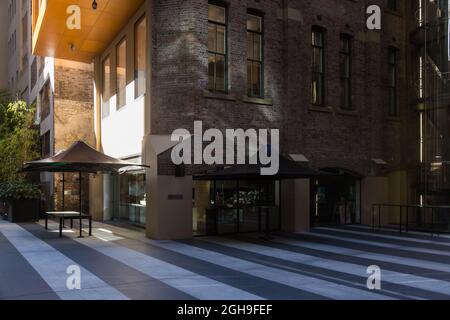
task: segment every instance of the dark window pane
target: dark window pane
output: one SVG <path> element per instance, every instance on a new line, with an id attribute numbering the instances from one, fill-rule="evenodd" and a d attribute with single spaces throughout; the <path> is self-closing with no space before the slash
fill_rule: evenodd
<path id="1" fill-rule="evenodd" d="M 252 63 L 251 61 L 247 61 L 247 94 L 249 97 L 252 96 Z"/>
<path id="2" fill-rule="evenodd" d="M 209 4 L 208 17 L 209 20 L 212 21 L 220 23 L 225 24 L 226 16 L 226 12 L 224 7 L 211 4 Z"/>
<path id="3" fill-rule="evenodd" d="M 208 50 L 211 51 L 216 52 L 216 25 L 209 23 L 208 28 Z"/>
<path id="4" fill-rule="evenodd" d="M 103 65 L 103 80 L 102 78 L 103 83 L 102 104 L 102 115 L 104 119 L 110 115 L 110 102 L 109 104 L 111 93 L 111 69 L 110 58 L 108 57 L 104 60 Z"/>
<path id="5" fill-rule="evenodd" d="M 40 93 L 40 110 L 41 120 L 43 120 L 47 118 L 50 114 L 51 104 L 50 100 L 51 94 L 50 82 L 48 81 L 47 81 L 44 86 L 41 92 Z"/>
<path id="6" fill-rule="evenodd" d="M 215 55 L 213 54 L 209 54 L 208 71 L 208 89 L 211 90 L 215 90 Z"/>
<path id="7" fill-rule="evenodd" d="M 224 54 L 225 52 L 225 27 L 221 26 L 217 26 L 217 39 L 216 52 Z"/>
<path id="8" fill-rule="evenodd" d="M 341 81 L 341 108 L 344 109 L 348 110 L 351 109 L 350 96 L 350 84 L 349 79 L 342 78 Z"/>
<path id="9" fill-rule="evenodd" d="M 313 71 L 316 72 L 323 72 L 323 54 L 322 49 L 318 48 L 313 48 Z"/>
<path id="10" fill-rule="evenodd" d="M 260 94 L 260 78 L 261 70 L 260 65 L 258 62 L 254 62 L 252 65 L 252 95 L 257 96 L 261 95 Z"/>
<path id="11" fill-rule="evenodd" d="M 251 14 L 247 14 L 247 92 L 248 96 L 261 97 L 263 96 L 262 80 L 263 74 L 263 42 L 262 17 Z"/>
<path id="12" fill-rule="evenodd" d="M 312 100 L 313 104 L 322 105 L 323 103 L 323 79 L 321 74 L 315 73 L 313 74 L 312 89 Z"/>
<path id="13" fill-rule="evenodd" d="M 319 31 L 314 31 L 312 34 L 312 44 L 315 46 L 319 46 L 319 47 L 323 46 L 323 33 Z"/>
<path id="14" fill-rule="evenodd" d="M 256 34 L 254 35 L 253 48 L 254 46 L 253 55 L 253 59 L 259 61 L 261 61 L 261 35 Z"/>
<path id="15" fill-rule="evenodd" d="M 208 29 L 208 46 L 209 56 L 208 61 L 208 89 L 212 91 L 226 91 L 227 75 L 227 37 L 226 14 L 226 8 L 216 5 L 210 4 L 208 15 L 209 20 Z"/>
<path id="16" fill-rule="evenodd" d="M 116 68 L 117 82 L 117 107 L 118 109 L 126 105 L 126 75 L 127 71 L 126 64 L 126 42 L 124 39 L 117 47 L 117 64 Z"/>
<path id="17" fill-rule="evenodd" d="M 254 48 L 253 43 L 253 33 L 247 32 L 247 59 L 253 59 L 254 54 L 253 52 Z"/>
<path id="18" fill-rule="evenodd" d="M 225 60 L 223 56 L 217 55 L 216 56 L 216 81 L 215 90 L 221 91 L 225 91 Z"/>
<path id="19" fill-rule="evenodd" d="M 346 37 L 341 37 L 340 46 L 340 51 L 343 53 L 349 53 L 350 49 L 350 46 L 349 39 L 345 38 Z"/>
<path id="20" fill-rule="evenodd" d="M 261 27 L 261 17 L 249 14 L 248 16 L 247 23 L 247 30 L 257 32 L 261 32 L 262 28 Z"/>
<path id="21" fill-rule="evenodd" d="M 394 116 L 398 116 L 397 95 L 397 49 L 393 48 L 389 48 L 388 56 L 389 72 L 389 77 L 388 81 L 389 89 L 389 115 Z"/>
<path id="22" fill-rule="evenodd" d="M 312 33 L 312 96 L 312 103 L 316 105 L 323 105 L 324 101 L 324 74 L 325 70 L 324 61 L 324 33 L 320 31 L 313 30 Z"/>
<path id="23" fill-rule="evenodd" d="M 144 18 L 138 22 L 138 23 L 135 27 L 135 98 L 142 96 L 146 91 L 146 19 Z"/>
<path id="24" fill-rule="evenodd" d="M 349 78 L 350 76 L 350 59 L 349 55 L 345 54 L 341 54 L 340 57 L 340 76 L 344 78 Z"/>

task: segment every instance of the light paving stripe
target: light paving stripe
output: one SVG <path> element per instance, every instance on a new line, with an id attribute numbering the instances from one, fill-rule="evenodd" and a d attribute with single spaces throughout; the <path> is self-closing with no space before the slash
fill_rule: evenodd
<path id="1" fill-rule="evenodd" d="M 359 244 L 374 246 L 382 248 L 397 249 L 413 252 L 417 252 L 422 253 L 439 255 L 446 256 L 450 256 L 450 252 L 448 252 L 423 248 L 414 247 L 410 247 L 402 245 L 398 245 L 387 243 L 378 242 L 365 240 L 357 239 L 346 237 L 337 236 L 316 232 L 305 232 L 304 235 L 308 235 L 321 238 L 328 239 L 339 240 Z"/>
<path id="2" fill-rule="evenodd" d="M 428 240 L 409 237 L 404 237 L 387 235 L 383 234 L 367 232 L 350 230 L 346 229 L 333 228 L 325 227 L 320 227 L 322 228 L 317 228 L 317 230 L 327 230 L 335 232 L 344 233 L 346 233 L 358 235 L 363 235 L 372 236 L 378 238 L 382 238 L 394 240 L 399 240 L 413 242 L 417 243 L 432 244 L 436 245 L 436 244 L 450 247 L 450 243 L 446 242 L 437 242 L 432 240 Z"/>
<path id="3" fill-rule="evenodd" d="M 390 300 L 393 298 L 363 290 L 352 288 L 327 281 L 272 267 L 269 267 L 242 259 L 236 258 L 212 251 L 181 243 L 169 241 L 167 242 L 157 242 L 149 240 L 151 244 L 205 261 L 216 264 L 221 266 L 257 277 L 276 282 L 302 290 L 317 294 L 330 299 L 345 300 Z"/>
<path id="4" fill-rule="evenodd" d="M 397 264 L 399 265 L 412 266 L 425 269 L 439 271 L 447 273 L 450 273 L 450 265 L 428 261 L 381 254 L 373 253 L 368 253 L 364 251 L 353 249 L 348 249 L 331 245 L 320 244 L 306 241 L 304 240 L 300 240 L 277 238 L 277 242 L 289 245 L 316 250 L 333 253 L 378 261 L 382 261 Z"/>
<path id="5" fill-rule="evenodd" d="M 313 256 L 270 247 L 224 238 L 209 237 L 202 240 L 209 242 L 270 257 L 316 267 L 353 275 L 359 276 L 364 279 L 364 285 L 368 275 L 366 272 L 368 266 L 364 266 L 356 264 L 321 258 Z M 450 296 L 450 282 L 436 280 L 404 273 L 382 269 L 382 281 L 386 282 L 439 293 Z M 274 241 L 280 242 L 277 237 Z"/>
<path id="6" fill-rule="evenodd" d="M 225 284 L 220 282 L 165 262 L 163 261 L 130 249 L 110 243 L 100 241 L 93 238 L 75 239 L 75 240 L 99 252 L 131 267 L 170 286 L 175 288 L 201 300 L 264 300 L 263 298 Z"/>
<path id="7" fill-rule="evenodd" d="M 146 275 L 134 269 L 77 242 L 72 238 L 77 236 L 58 238 L 57 234 L 47 231 L 39 225 L 29 224 L 21 226 L 35 236 L 44 241 L 71 259 L 78 262 L 82 266 L 98 276 L 107 283 L 117 289 L 132 300 L 193 300 L 194 298 L 180 291 Z M 106 237 L 101 238 L 106 240 Z"/>
<path id="8" fill-rule="evenodd" d="M 261 279 L 216 265 L 207 262 L 199 261 L 195 258 L 183 255 L 154 246 L 148 244 L 148 239 L 143 232 L 127 229 L 123 229 L 110 225 L 105 225 L 100 228 L 93 228 L 93 236 L 105 242 L 115 241 L 116 244 L 137 251 L 155 258 L 202 275 L 214 279 L 218 276 L 218 281 L 267 299 L 278 300 L 288 299 L 299 300 L 316 300 L 324 299 L 324 297 L 306 292 L 277 283 Z M 166 252 L 172 259 L 165 260 L 164 255 L 160 256 L 155 252 Z M 49 226 L 58 230 L 58 224 L 49 221 Z M 105 237 L 104 233 L 112 233 L 113 237 Z M 188 262 L 196 259 L 195 265 Z M 44 228 L 44 223 L 40 225 Z M 183 261 L 188 263 L 184 265 Z M 111 239 L 118 239 L 117 241 Z M 169 287 L 175 290 L 175 288 Z"/>
<path id="9" fill-rule="evenodd" d="M 0 231 L 47 283 L 52 290 L 62 299 L 67 300 L 128 300 L 128 298 L 118 291 L 85 269 L 80 267 L 81 273 L 81 290 L 69 290 L 66 285 L 69 275 L 66 274 L 67 268 L 78 263 L 68 258 L 41 240 L 37 238 L 16 224 L 6 223 L 8 224 L 0 224 Z"/>

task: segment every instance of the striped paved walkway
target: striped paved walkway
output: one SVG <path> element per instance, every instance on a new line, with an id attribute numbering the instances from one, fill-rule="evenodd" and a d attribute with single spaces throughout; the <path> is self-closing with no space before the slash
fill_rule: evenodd
<path id="1" fill-rule="evenodd" d="M 66 232 L 61 240 L 56 232 L 46 232 L 40 224 L 13 224 L 0 221 L 0 299 L 126 300 L 131 299 L 164 300 L 251 300 L 282 299 L 307 300 L 332 299 L 343 300 L 450 299 L 450 238 L 434 238 L 424 235 L 402 235 L 387 231 L 373 233 L 370 229 L 362 227 L 320 228 L 304 234 L 277 234 L 271 242 L 263 241 L 256 234 L 239 235 L 227 237 L 210 237 L 181 241 L 154 241 L 145 238 L 142 233 L 103 224 L 95 224 L 94 236 L 78 239 L 75 232 Z M 367 266 L 378 265 L 382 271 L 382 289 L 377 291 L 367 290 Z M 79 266 L 81 271 L 81 290 L 69 290 L 66 285 L 68 267 L 74 265 Z M 50 227 L 56 230 L 56 225 L 51 223 Z"/>

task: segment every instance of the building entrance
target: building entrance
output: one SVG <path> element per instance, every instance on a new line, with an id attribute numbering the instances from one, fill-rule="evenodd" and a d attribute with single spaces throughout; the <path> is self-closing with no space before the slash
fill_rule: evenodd
<path id="1" fill-rule="evenodd" d="M 280 185 L 278 181 L 252 180 L 219 180 L 215 181 L 194 181 L 194 190 L 193 198 L 194 202 L 193 215 L 193 227 L 194 235 L 198 236 L 205 235 L 220 235 L 247 232 L 261 232 L 266 230 L 267 220 L 271 230 L 279 230 L 281 225 L 280 218 Z"/>
<path id="2" fill-rule="evenodd" d="M 311 185 L 311 204 L 311 223 L 312 227 L 336 225 L 357 224 L 361 224 L 361 178 L 356 174 L 346 171 L 338 169 L 323 169 L 326 171 L 332 173 L 333 175 L 322 177 L 315 180 Z"/>

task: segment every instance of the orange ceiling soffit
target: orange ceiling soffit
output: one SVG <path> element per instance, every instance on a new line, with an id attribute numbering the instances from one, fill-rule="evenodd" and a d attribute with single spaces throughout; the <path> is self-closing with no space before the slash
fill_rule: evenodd
<path id="1" fill-rule="evenodd" d="M 92 62 L 93 58 L 102 53 L 109 44 L 146 0 L 97 0 L 97 7 L 95 11 L 92 6 L 93 0 L 32 0 L 33 10 L 33 37 L 32 42 L 33 54 L 37 55 L 88 63 Z M 79 13 L 80 29 L 70 29 L 67 24 L 70 17 Z M 75 6 L 76 11 L 67 10 L 70 6 Z"/>

